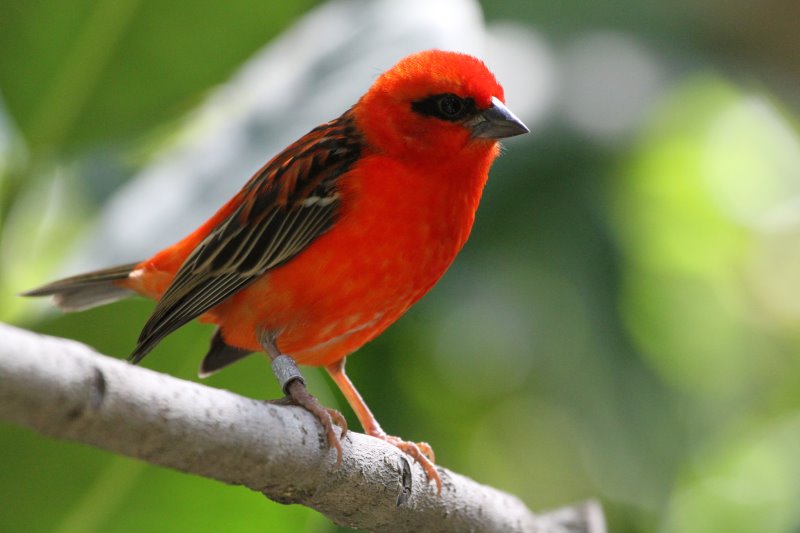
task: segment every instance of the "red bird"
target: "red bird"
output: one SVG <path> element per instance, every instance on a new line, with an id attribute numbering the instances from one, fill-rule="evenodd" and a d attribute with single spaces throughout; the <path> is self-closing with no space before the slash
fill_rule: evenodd
<path id="1" fill-rule="evenodd" d="M 166 336 L 195 318 L 218 325 L 199 373 L 204 377 L 258 350 L 267 353 L 289 399 L 313 412 L 323 425 L 329 445 L 342 452 L 332 421 L 347 429 L 341 414 L 324 408 L 308 393 L 294 363 L 325 367 L 353 409 L 366 433 L 393 443 L 421 463 L 429 478 L 441 486 L 430 447 L 386 435 L 345 373 L 346 357 L 387 329 L 439 280 L 467 240 L 490 166 L 500 151 L 497 139 L 526 133 L 529 129 L 504 106 L 504 91 L 481 60 L 463 54 L 433 50 L 409 55 L 379 77 L 363 97 L 343 115 L 310 131 L 263 166 L 230 201 L 193 233 L 145 261 L 70 277 L 25 293 L 29 296 L 53 295 L 57 306 L 68 311 L 85 309 L 136 293 L 158 301 L 129 359 L 136 364 Z"/>

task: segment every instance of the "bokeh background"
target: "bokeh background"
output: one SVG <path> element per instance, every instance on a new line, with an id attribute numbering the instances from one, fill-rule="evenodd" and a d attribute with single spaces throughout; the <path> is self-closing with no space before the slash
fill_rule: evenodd
<path id="1" fill-rule="evenodd" d="M 350 359 L 348 371 L 388 432 L 433 443 L 440 464 L 517 495 L 538 511 L 591 497 L 602 501 L 614 532 L 788 532 L 800 530 L 800 113 L 800 3 L 789 0 L 546 1 L 506 0 L 272 2 L 189 0 L 6 0 L 0 3 L 0 319 L 33 330 L 78 339 L 113 357 L 126 357 L 153 304 L 137 299 L 74 315 L 58 315 L 44 303 L 22 300 L 15 293 L 61 275 L 143 258 L 195 227 L 283 145 L 350 106 L 377 75 L 407 53 L 432 46 L 466 51 L 483 57 L 506 87 L 508 104 L 534 131 L 510 141 L 493 170 L 470 242 L 440 284 L 389 331 Z M 250 491 L 161 469 L 79 445 L 49 440 L 17 427 L 0 424 L 0 531 L 335 531 L 335 526 L 309 509 L 277 505 Z M 192 381 L 211 330 L 193 323 L 168 338 L 143 364 Z M 265 360 L 253 357 L 207 380 L 208 384 L 260 399 L 280 396 Z M 311 390 L 356 421 L 325 375 L 308 369 Z"/>

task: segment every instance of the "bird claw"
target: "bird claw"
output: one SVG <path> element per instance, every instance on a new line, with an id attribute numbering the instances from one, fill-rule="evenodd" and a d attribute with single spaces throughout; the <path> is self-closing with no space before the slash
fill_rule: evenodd
<path id="1" fill-rule="evenodd" d="M 337 466 L 341 465 L 343 453 L 341 442 L 348 430 L 346 419 L 339 411 L 322 406 L 316 398 L 310 394 L 302 380 L 296 379 L 288 384 L 288 395 L 281 399 L 269 402 L 284 405 L 296 405 L 304 408 L 317 418 L 323 428 L 329 448 L 335 449 L 337 453 Z M 339 436 L 335 432 L 334 425 L 341 427 Z"/>
<path id="2" fill-rule="evenodd" d="M 435 455 L 430 445 L 424 442 L 415 443 L 403 440 L 398 437 L 378 434 L 373 436 L 393 445 L 414 459 L 423 469 L 429 481 L 433 481 L 437 487 L 437 495 L 441 495 L 442 483 L 441 478 L 435 467 Z"/>
<path id="3" fill-rule="evenodd" d="M 420 450 L 430 461 L 430 462 L 435 463 L 435 455 L 433 450 L 431 446 L 426 442 L 419 442 L 415 444 Z"/>

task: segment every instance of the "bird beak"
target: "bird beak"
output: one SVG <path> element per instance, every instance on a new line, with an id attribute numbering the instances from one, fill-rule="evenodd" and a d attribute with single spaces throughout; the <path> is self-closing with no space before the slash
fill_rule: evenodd
<path id="1" fill-rule="evenodd" d="M 492 96 L 492 106 L 477 115 L 470 125 L 472 129 L 472 136 L 478 138 L 496 139 L 510 137 L 526 133 L 530 131 L 498 98 Z"/>

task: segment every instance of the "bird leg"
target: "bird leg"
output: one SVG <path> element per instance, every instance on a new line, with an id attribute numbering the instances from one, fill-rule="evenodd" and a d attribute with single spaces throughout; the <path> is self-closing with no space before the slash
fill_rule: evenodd
<path id="1" fill-rule="evenodd" d="M 333 364 L 326 366 L 326 369 L 343 394 L 358 418 L 366 434 L 383 440 L 395 446 L 418 462 L 422 467 L 430 481 L 434 481 L 437 487 L 437 493 L 441 494 L 442 482 L 434 464 L 435 458 L 434 453 L 430 445 L 424 442 L 416 443 L 405 441 L 397 437 L 387 435 L 381 427 L 345 372 L 345 358 Z"/>
<path id="2" fill-rule="evenodd" d="M 337 450 L 337 465 L 341 465 L 343 452 L 340 440 L 347 434 L 347 423 L 341 412 L 322 406 L 316 398 L 308 392 L 305 382 L 294 360 L 289 356 L 281 353 L 278 349 L 273 334 L 261 334 L 261 343 L 272 362 L 272 369 L 278 380 L 282 390 L 286 396 L 282 399 L 273 401 L 271 403 L 301 406 L 313 414 L 322 425 L 329 447 Z M 338 436 L 334 429 L 334 423 L 341 428 L 341 432 Z"/>

